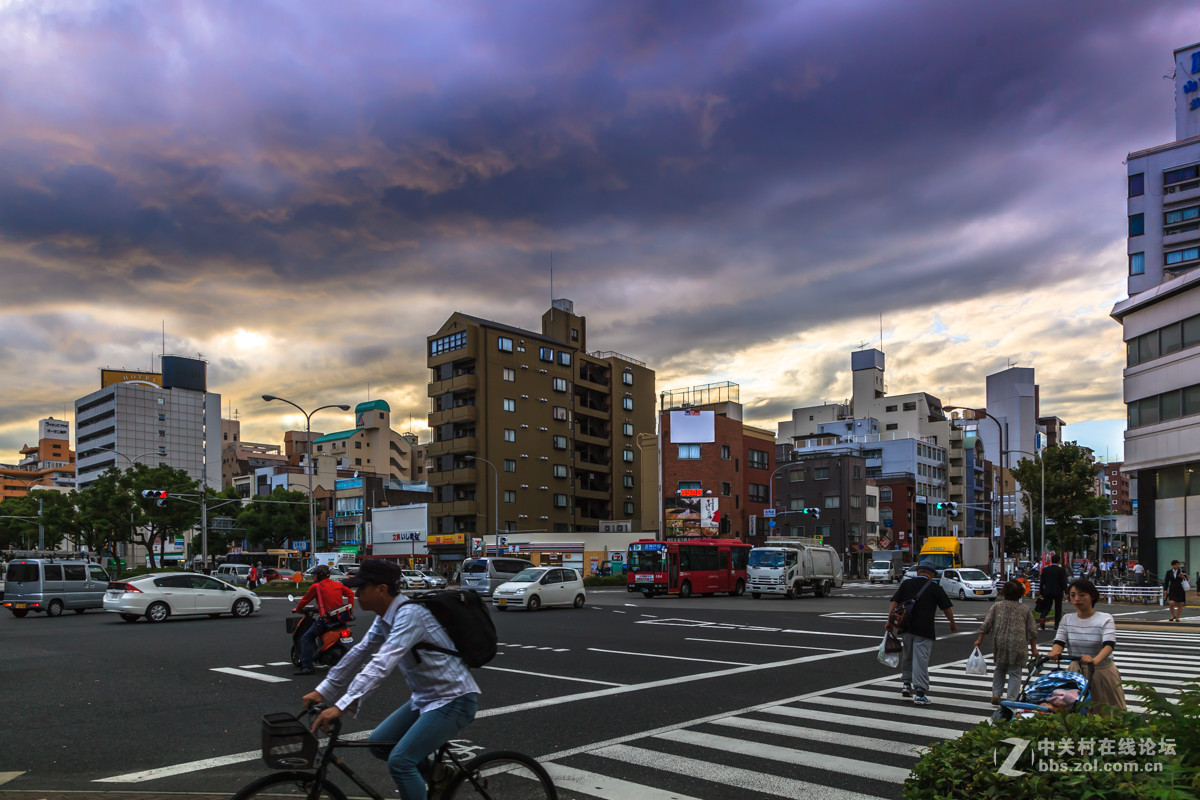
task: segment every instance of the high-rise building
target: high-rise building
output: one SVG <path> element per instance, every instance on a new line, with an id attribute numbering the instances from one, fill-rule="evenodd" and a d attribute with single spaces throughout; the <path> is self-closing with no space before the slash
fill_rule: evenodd
<path id="1" fill-rule="evenodd" d="M 124 472 L 134 462 L 155 466 L 161 464 L 183 470 L 196 481 L 207 480 L 207 485 L 217 491 L 221 489 L 220 394 L 207 392 L 206 361 L 165 354 L 160 373 L 102 369 L 100 389 L 75 401 L 78 488 L 85 489 L 105 470 L 112 466 Z"/>
<path id="2" fill-rule="evenodd" d="M 9 497 L 25 496 L 31 489 L 55 489 L 65 492 L 74 487 L 75 471 L 75 453 L 70 446 L 70 423 L 50 417 L 39 421 L 38 444 L 33 446 L 25 444 L 20 451 L 21 459 L 16 465 L 0 464 L 0 502 Z"/>
<path id="3" fill-rule="evenodd" d="M 435 555 L 443 559 L 464 555 L 472 539 L 484 540 L 490 548 L 504 531 L 599 532 L 602 521 L 625 521 L 640 530 L 642 469 L 637 454 L 637 435 L 653 432 L 655 421 L 655 373 L 642 362 L 614 352 L 588 352 L 586 318 L 574 314 L 571 300 L 560 299 L 543 315 L 540 333 L 455 312 L 428 340 L 427 363 L 431 371 L 429 424 L 434 438 L 426 449 L 430 464 L 428 478 L 435 495 L 429 506 L 430 533 L 438 536 Z"/>
<path id="4" fill-rule="evenodd" d="M 1115 305 L 1110 315 L 1122 325 L 1127 356 L 1123 385 L 1127 414 L 1123 471 L 1137 477 L 1137 555 L 1151 573 L 1158 573 L 1175 558 L 1191 565 L 1200 564 L 1200 275 L 1200 143 L 1200 43 L 1174 50 L 1176 140 L 1127 154 L 1127 213 L 1128 297 Z"/>

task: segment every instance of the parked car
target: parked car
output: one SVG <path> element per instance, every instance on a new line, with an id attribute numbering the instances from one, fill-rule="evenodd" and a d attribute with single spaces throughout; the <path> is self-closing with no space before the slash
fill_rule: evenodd
<path id="1" fill-rule="evenodd" d="M 110 576 L 97 564 L 81 560 L 27 559 L 15 559 L 7 566 L 3 604 L 15 617 L 22 618 L 30 612 L 43 612 L 50 617 L 58 617 L 65 609 L 81 613 L 90 608 L 100 609 Z"/>
<path id="2" fill-rule="evenodd" d="M 179 572 L 175 573 L 156 573 L 139 576 L 128 580 L 109 583 L 103 599 L 103 610 L 119 614 L 125 622 L 133 622 L 143 616 L 150 622 L 161 622 L 174 615 L 188 615 L 207 614 L 213 618 L 228 613 L 235 617 L 245 617 L 261 608 L 261 599 L 247 588 L 237 587 L 218 579 L 195 573 Z"/>
<path id="3" fill-rule="evenodd" d="M 522 571 L 497 588 L 493 595 L 493 606 L 499 610 L 506 610 L 511 607 L 519 607 L 534 611 L 543 606 L 571 606 L 581 609 L 586 601 L 586 593 L 581 576 L 575 569 L 555 567 L 533 567 Z"/>
<path id="4" fill-rule="evenodd" d="M 401 577 L 401 588 L 408 589 L 421 589 L 426 588 L 427 584 L 425 576 L 420 572 L 416 570 L 402 570 Z"/>
<path id="5" fill-rule="evenodd" d="M 432 589 L 443 589 L 447 587 L 448 583 L 445 578 L 431 571 L 425 570 L 418 570 L 425 579 L 428 587 Z"/>
<path id="6" fill-rule="evenodd" d="M 997 589 L 991 578 L 981 570 L 969 568 L 952 568 L 943 570 L 939 584 L 949 597 L 960 600 L 971 599 L 982 599 L 995 600 L 997 596 Z"/>
<path id="7" fill-rule="evenodd" d="M 265 568 L 263 571 L 264 581 L 268 582 L 277 580 L 286 581 L 292 581 L 295 574 L 295 570 L 283 568 Z"/>

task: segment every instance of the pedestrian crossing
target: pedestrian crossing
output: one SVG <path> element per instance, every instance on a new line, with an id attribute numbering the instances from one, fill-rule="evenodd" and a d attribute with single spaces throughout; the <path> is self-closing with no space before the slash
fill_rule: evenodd
<path id="1" fill-rule="evenodd" d="M 732 714 L 722 714 L 634 734 L 539 758 L 552 776 L 563 800 L 619 797 L 625 800 L 754 800 L 762 798 L 804 798 L 808 800 L 866 800 L 901 797 L 901 785 L 924 747 L 933 741 L 956 737 L 991 716 L 991 657 L 988 676 L 967 676 L 964 659 L 931 667 L 930 707 L 916 707 L 900 696 L 901 680 L 898 672 L 757 706 Z M 1130 683 L 1141 680 L 1167 695 L 1178 694 L 1181 681 L 1199 677 L 1200 633 L 1120 630 L 1116 662 L 1121 673 L 1130 711 L 1145 711 Z"/>

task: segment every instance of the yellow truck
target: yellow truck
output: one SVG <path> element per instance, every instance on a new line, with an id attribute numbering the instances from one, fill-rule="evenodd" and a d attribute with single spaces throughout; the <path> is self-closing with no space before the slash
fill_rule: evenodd
<path id="1" fill-rule="evenodd" d="M 918 562 L 933 561 L 940 570 L 955 568 L 976 568 L 987 572 L 991 554 L 989 540 L 984 537 L 970 537 L 936 536 L 927 538 L 921 546 Z"/>

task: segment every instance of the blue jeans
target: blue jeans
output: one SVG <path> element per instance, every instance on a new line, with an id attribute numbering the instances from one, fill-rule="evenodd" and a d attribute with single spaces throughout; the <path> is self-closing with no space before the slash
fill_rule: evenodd
<path id="1" fill-rule="evenodd" d="M 368 742 L 396 742 L 395 747 L 372 747 L 371 752 L 379 758 L 387 761 L 389 771 L 400 793 L 402 800 L 427 800 L 427 789 L 424 775 L 429 763 L 429 756 L 474 719 L 478 706 L 476 693 L 468 693 L 443 706 L 421 713 L 412 709 L 410 703 L 406 703 L 394 712 L 372 732 Z"/>
<path id="2" fill-rule="evenodd" d="M 318 618 L 301 636 L 301 669 L 314 669 L 314 658 L 319 648 L 319 641 L 321 636 L 330 629 L 322 618 Z"/>

